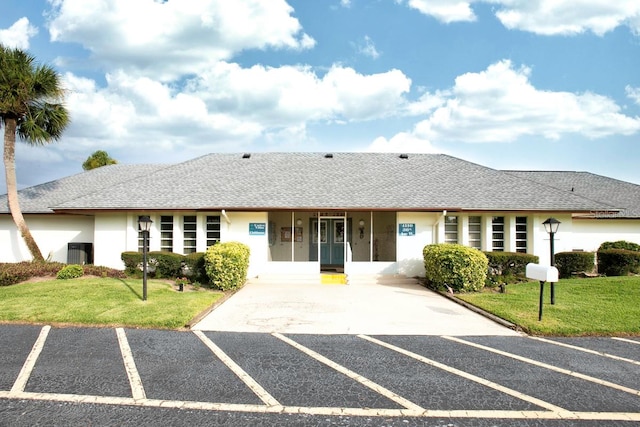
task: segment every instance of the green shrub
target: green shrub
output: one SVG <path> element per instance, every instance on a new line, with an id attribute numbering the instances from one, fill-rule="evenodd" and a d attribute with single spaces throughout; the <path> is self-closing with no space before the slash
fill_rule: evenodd
<path id="1" fill-rule="evenodd" d="M 555 264 L 558 269 L 560 278 L 570 278 L 574 272 L 592 272 L 595 267 L 595 254 L 592 252 L 583 252 L 573 251 L 571 252 L 563 252 L 555 254 Z"/>
<path id="2" fill-rule="evenodd" d="M 602 250 L 615 249 L 619 249 L 633 251 L 640 251 L 640 245 L 632 242 L 624 241 L 612 241 L 614 242 L 608 241 L 610 242 L 604 242 L 599 246 L 598 252 Z"/>
<path id="3" fill-rule="evenodd" d="M 168 252 L 155 251 L 148 254 L 148 259 L 151 265 L 155 264 L 154 278 L 167 278 L 171 279 L 182 275 L 181 269 L 182 263 L 184 259 L 184 255 Z"/>
<path id="4" fill-rule="evenodd" d="M 121 254 L 121 258 L 124 263 L 125 267 L 125 272 L 127 276 L 139 277 L 142 273 L 140 266 L 141 266 L 143 259 L 143 254 L 140 252 L 124 252 Z"/>
<path id="5" fill-rule="evenodd" d="M 604 250 L 598 250 L 597 257 L 598 273 L 608 276 L 624 276 L 630 274 L 636 274 L 640 273 L 640 252 L 621 249 L 606 249 Z"/>
<path id="6" fill-rule="evenodd" d="M 84 273 L 82 266 L 75 264 L 71 264 L 64 267 L 57 272 L 56 279 L 63 279 L 61 280 L 71 279 L 75 278 L 82 277 Z"/>
<path id="7" fill-rule="evenodd" d="M 438 289 L 444 289 L 447 285 L 455 291 L 476 291 L 482 289 L 485 283 L 488 266 L 488 261 L 486 256 L 480 251 L 476 249 L 456 244 L 432 244 L 424 247 L 423 252 L 427 280 L 432 285 Z"/>
<path id="8" fill-rule="evenodd" d="M 229 290 L 236 289 L 242 286 L 246 280 L 249 262 L 250 250 L 248 246 L 238 242 L 226 242 L 224 243 L 219 243 L 208 248 L 204 256 L 206 272 L 212 285 L 221 290 Z"/>
<path id="9" fill-rule="evenodd" d="M 526 276 L 526 265 L 529 263 L 539 263 L 539 257 L 534 255 L 516 252 L 483 252 L 488 260 L 488 282 L 493 283 L 516 283 L 520 281 L 527 281 Z"/>
<path id="10" fill-rule="evenodd" d="M 188 268 L 191 272 L 190 278 L 193 282 L 204 283 L 208 283 L 208 279 L 207 274 L 205 267 L 205 253 L 200 252 L 196 252 L 185 256 L 183 261 Z"/>

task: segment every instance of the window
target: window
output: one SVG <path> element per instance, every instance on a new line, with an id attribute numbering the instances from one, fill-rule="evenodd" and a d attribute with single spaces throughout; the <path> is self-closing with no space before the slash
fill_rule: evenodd
<path id="1" fill-rule="evenodd" d="M 449 243 L 454 244 L 458 243 L 458 216 L 446 216 L 445 219 L 445 240 L 444 238 L 445 243 Z"/>
<path id="2" fill-rule="evenodd" d="M 492 217 L 492 250 L 498 252 L 504 251 L 505 229 L 505 217 Z"/>
<path id="3" fill-rule="evenodd" d="M 469 216 L 469 246 L 477 249 L 481 250 L 482 245 L 481 234 L 481 216 Z"/>
<path id="4" fill-rule="evenodd" d="M 173 216 L 161 216 L 160 227 L 161 234 L 160 245 L 160 250 L 164 252 L 173 252 Z"/>
<path id="5" fill-rule="evenodd" d="M 192 216 L 183 216 L 183 253 L 188 254 L 196 252 L 196 246 L 197 226 L 196 215 Z"/>
<path id="6" fill-rule="evenodd" d="M 527 252 L 527 217 L 516 217 L 516 252 L 525 253 Z"/>
<path id="7" fill-rule="evenodd" d="M 215 244 L 220 241 L 220 216 L 219 215 L 215 216 L 206 216 L 206 246 L 209 247 Z"/>

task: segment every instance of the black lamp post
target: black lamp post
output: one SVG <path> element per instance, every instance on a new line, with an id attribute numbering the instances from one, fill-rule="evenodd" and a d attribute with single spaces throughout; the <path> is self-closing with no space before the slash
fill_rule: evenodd
<path id="1" fill-rule="evenodd" d="M 555 266 L 554 241 L 554 236 L 558 229 L 561 222 L 554 218 L 549 218 L 543 222 L 545 230 L 550 236 L 550 266 Z M 551 286 L 551 305 L 555 304 L 554 284 L 552 281 Z"/>
<path id="2" fill-rule="evenodd" d="M 143 235 L 143 301 L 147 301 L 147 268 L 148 270 L 147 262 L 148 244 L 149 232 L 151 227 L 152 221 L 149 216 L 140 216 L 138 220 L 139 229 Z"/>

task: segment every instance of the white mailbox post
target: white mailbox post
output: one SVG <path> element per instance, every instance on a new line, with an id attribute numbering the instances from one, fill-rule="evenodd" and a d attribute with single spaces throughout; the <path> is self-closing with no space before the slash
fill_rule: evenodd
<path id="1" fill-rule="evenodd" d="M 558 281 L 559 274 L 557 268 L 553 266 L 542 266 L 538 264 L 533 263 L 529 263 L 526 267 L 526 277 L 532 279 L 541 281 L 540 282 L 539 315 L 539 322 L 542 318 L 543 307 L 543 303 L 544 283 L 547 282 L 554 283 Z"/>

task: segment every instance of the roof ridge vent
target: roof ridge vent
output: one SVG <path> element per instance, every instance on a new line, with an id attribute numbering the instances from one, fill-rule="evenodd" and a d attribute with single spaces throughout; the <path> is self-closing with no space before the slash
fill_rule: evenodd
<path id="1" fill-rule="evenodd" d="M 244 153 L 242 156 L 243 159 L 247 159 L 251 158 L 251 154 L 249 153 Z"/>
<path id="2" fill-rule="evenodd" d="M 326 158 L 333 158 L 333 153 L 327 153 L 323 156 Z"/>
<path id="3" fill-rule="evenodd" d="M 399 158 L 402 159 L 408 159 L 409 157 L 409 155 L 405 153 L 403 153 L 399 155 Z"/>

